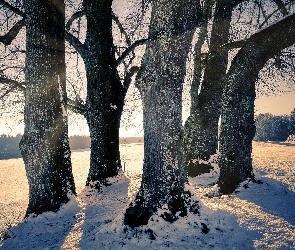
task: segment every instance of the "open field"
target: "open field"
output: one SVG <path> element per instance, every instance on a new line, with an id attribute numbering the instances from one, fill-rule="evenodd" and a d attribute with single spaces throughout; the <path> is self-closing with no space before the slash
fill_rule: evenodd
<path id="1" fill-rule="evenodd" d="M 160 224 L 161 228 L 154 222 L 148 225 L 157 233 L 157 240 L 152 242 L 149 249 L 165 249 L 167 245 L 175 249 L 181 249 L 192 246 L 198 242 L 199 249 L 295 249 L 295 217 L 294 213 L 295 201 L 295 144 L 286 144 L 253 142 L 253 164 L 256 176 L 264 184 L 245 183 L 239 188 L 237 193 L 230 196 L 214 196 L 216 189 L 215 183 L 218 177 L 218 169 L 217 165 L 211 173 L 189 179 L 190 186 L 194 188 L 196 197 L 202 204 L 201 216 L 197 218 L 193 217 L 189 220 L 197 220 L 194 227 L 189 223 L 182 221 L 169 225 Z M 73 238 L 69 238 L 69 232 L 62 231 L 59 235 L 64 233 L 68 236 L 60 242 L 55 243 L 49 249 L 98 249 L 96 244 L 104 244 L 100 249 L 110 249 L 113 243 L 114 249 L 121 244 L 128 249 L 140 249 L 149 245 L 143 235 L 133 239 L 129 234 L 125 240 L 119 224 L 124 210 L 136 192 L 140 184 L 143 153 L 143 143 L 138 142 L 129 144 L 121 144 L 122 163 L 125 174 L 112 186 L 93 200 L 89 200 L 89 196 L 85 195 L 86 190 L 84 186 L 89 166 L 89 150 L 72 152 L 73 171 L 78 195 L 78 204 L 72 206 L 91 219 L 88 223 L 78 220 L 72 225 L 74 229 L 73 234 L 78 234 Z M 0 237 L 12 237 L 3 243 L 4 249 L 17 249 L 27 249 L 22 247 L 27 236 L 20 236 L 29 229 L 23 229 L 30 227 L 33 233 L 35 220 L 22 223 L 28 201 L 28 186 L 24 166 L 21 159 L 0 160 Z M 206 223 L 211 229 L 210 233 L 204 235 L 197 231 L 190 234 L 189 231 L 195 229 L 200 221 Z M 45 246 L 45 237 L 56 237 L 56 233 L 47 235 L 38 232 L 41 241 L 36 243 Z M 111 218 L 103 225 L 97 224 L 103 210 L 107 218 Z M 100 243 L 89 245 L 90 231 Z M 169 234 L 169 245 L 163 233 Z M 182 241 L 186 236 L 188 240 L 186 245 Z M 14 229 L 9 233 L 5 232 L 9 228 Z M 111 229 L 115 230 L 116 234 L 110 234 Z M 123 193 L 126 184 L 127 195 Z M 58 214 L 63 217 L 66 222 L 66 216 Z M 106 233 L 110 238 L 106 241 Z M 48 234 L 48 230 L 41 228 Z M 48 249 L 44 246 L 39 249 Z M 41 216 L 39 220 L 45 219 Z M 129 177 L 128 182 L 125 176 Z M 233 233 L 237 237 L 232 237 Z"/>

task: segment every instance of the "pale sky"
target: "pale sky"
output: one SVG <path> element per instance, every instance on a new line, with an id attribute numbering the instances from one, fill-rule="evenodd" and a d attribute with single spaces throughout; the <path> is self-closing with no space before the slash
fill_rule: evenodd
<path id="1" fill-rule="evenodd" d="M 255 102 L 255 113 L 270 113 L 276 115 L 289 115 L 295 107 L 295 91 L 283 94 L 274 96 L 267 96 L 259 97 Z M 121 125 L 122 128 L 120 132 L 120 136 L 142 136 L 142 113 L 133 112 L 130 117 L 131 127 L 125 128 Z M 6 121 L 0 120 L 0 134 L 7 134 L 14 135 L 18 133 L 23 133 L 23 125 L 19 125 L 12 121 Z M 69 135 L 78 134 L 89 134 L 88 129 L 88 125 L 84 119 L 77 119 L 77 123 L 75 124 L 75 120 L 70 121 L 71 125 L 69 127 Z M 126 119 L 127 113 L 125 112 L 121 118 Z"/>
<path id="2" fill-rule="evenodd" d="M 291 92 L 275 96 L 263 96 L 256 99 L 255 104 L 255 109 L 256 113 L 266 113 L 268 112 L 272 114 L 277 115 L 290 114 L 295 108 L 295 91 L 294 91 L 292 92 Z"/>
<path id="3" fill-rule="evenodd" d="M 292 92 L 274 96 L 263 96 L 256 99 L 255 104 L 255 110 L 256 114 L 261 113 L 270 113 L 276 115 L 282 115 L 287 114 L 288 116 L 295 107 L 295 91 Z M 123 136 L 137 136 L 142 135 L 142 114 L 139 110 L 139 113 L 134 112 L 130 115 L 126 111 L 123 115 L 123 119 L 125 123 L 131 123 L 132 125 L 124 129 L 122 125 L 120 126 L 122 127 L 120 135 Z M 23 125 L 18 124 L 16 121 L 6 121 L 0 118 L 0 134 L 9 134 L 14 135 L 18 133 L 23 133 Z M 83 119 L 70 118 L 69 134 L 88 134 L 88 127 L 86 121 Z M 126 16 L 130 7 L 134 4 L 135 0 L 114 0 L 113 7 L 114 12 L 119 14 L 122 18 Z M 184 109 L 184 120 L 188 115 L 187 111 L 190 109 L 186 107 Z M 135 104 L 137 106 L 139 105 Z"/>

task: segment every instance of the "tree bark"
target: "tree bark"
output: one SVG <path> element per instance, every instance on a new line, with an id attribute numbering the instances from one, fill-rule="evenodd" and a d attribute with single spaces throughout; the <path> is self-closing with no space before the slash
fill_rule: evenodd
<path id="1" fill-rule="evenodd" d="M 192 39 L 196 26 L 196 22 L 197 2 L 188 0 L 177 0 L 169 1 L 159 0 L 153 2 L 149 36 L 152 40 L 147 45 L 137 83 L 143 102 L 144 144 L 144 159 L 142 181 L 140 189 L 133 204 L 127 209 L 125 216 L 125 223 L 133 227 L 146 224 L 152 213 L 167 203 L 173 213 L 181 207 L 184 188 L 185 175 L 184 170 L 183 138 L 182 119 L 182 87 L 186 71 L 186 59 L 191 46 Z"/>
<path id="2" fill-rule="evenodd" d="M 243 181 L 249 178 L 254 178 L 251 155 L 252 149 L 252 142 L 255 132 L 254 113 L 255 85 L 259 72 L 268 60 L 276 55 L 282 50 L 294 44 L 295 42 L 295 32 L 294 28 L 295 22 L 295 14 L 293 14 L 251 36 L 232 61 L 231 66 L 224 81 L 225 85 L 222 102 L 222 117 L 220 141 L 220 150 L 221 154 L 219 163 L 220 169 L 220 176 L 218 182 L 221 193 L 231 193 Z"/>
<path id="3" fill-rule="evenodd" d="M 55 211 L 64 203 L 68 201 L 68 194 L 76 193 L 72 174 L 70 152 L 68 140 L 66 104 L 65 73 L 64 21 L 65 20 L 64 5 L 63 0 L 53 1 L 38 2 L 30 0 L 25 0 L 24 3 L 26 19 L 26 62 L 25 76 L 26 86 L 24 120 L 25 124 L 25 129 L 24 134 L 20 143 L 20 147 L 26 170 L 29 186 L 29 202 L 27 211 L 27 215 L 32 213 L 39 214 L 46 211 Z"/>
<path id="4" fill-rule="evenodd" d="M 87 31 L 85 45 L 85 52 L 82 56 L 85 64 L 87 80 L 87 88 L 86 109 L 85 116 L 87 120 L 90 132 L 91 142 L 90 168 L 87 181 L 87 185 L 91 182 L 98 181 L 116 175 L 121 165 L 119 147 L 119 134 L 120 120 L 123 109 L 125 95 L 127 90 L 120 80 L 117 72 L 112 33 L 112 17 L 111 10 L 112 0 L 95 1 L 93 0 L 84 0 L 83 5 L 86 13 L 87 21 Z"/>
<path id="5" fill-rule="evenodd" d="M 223 87 L 220 80 L 225 76 L 228 60 L 227 51 L 225 51 L 208 62 L 204 71 L 204 76 L 200 93 L 196 91 L 191 91 L 191 97 L 192 101 L 191 106 L 191 113 L 185 125 L 185 142 L 186 168 L 188 175 L 195 176 L 209 171 L 211 167 L 204 164 L 199 164 L 199 160 L 208 160 L 211 155 L 215 154 L 218 147 L 218 123 L 221 111 L 221 100 Z M 231 2 L 220 0 L 216 2 L 213 25 L 211 35 L 209 51 L 213 53 L 222 45 L 228 42 L 231 19 L 232 12 L 238 1 Z M 197 76 L 199 81 L 202 79 Z M 196 58 L 196 60 L 200 60 L 200 58 Z"/>

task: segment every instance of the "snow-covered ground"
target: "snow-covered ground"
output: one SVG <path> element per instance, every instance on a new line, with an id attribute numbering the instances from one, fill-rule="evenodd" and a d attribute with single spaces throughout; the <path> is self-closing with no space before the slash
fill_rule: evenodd
<path id="1" fill-rule="evenodd" d="M 214 196 L 216 189 L 215 183 L 218 177 L 218 168 L 216 164 L 213 172 L 189 179 L 188 188 L 195 191 L 195 199 L 199 200 L 200 208 L 200 215 L 190 214 L 172 223 L 164 221 L 160 216 L 154 215 L 150 220 L 148 225 L 134 229 L 124 226 L 122 222 L 124 212 L 140 184 L 143 153 L 143 144 L 121 144 L 122 163 L 125 163 L 125 173 L 121 172 L 119 176 L 110 179 L 111 186 L 103 188 L 102 193 L 84 187 L 89 165 L 89 151 L 77 151 L 72 153 L 73 170 L 78 196 L 73 198 L 56 213 L 50 212 L 23 220 L 28 200 L 28 187 L 24 166 L 21 159 L 0 160 L 0 239 L 6 239 L 0 243 L 0 248 L 5 249 L 131 249 L 269 249 L 295 249 L 295 146 L 291 144 L 258 143 L 254 141 L 253 160 L 256 176 L 263 184 L 243 183 L 235 194 L 228 196 Z"/>

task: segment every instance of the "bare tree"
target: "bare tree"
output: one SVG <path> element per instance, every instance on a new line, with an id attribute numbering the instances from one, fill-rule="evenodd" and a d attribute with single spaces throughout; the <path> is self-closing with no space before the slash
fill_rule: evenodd
<path id="1" fill-rule="evenodd" d="M 126 211 L 125 218 L 125 223 L 133 227 L 146 224 L 151 215 L 159 208 L 165 204 L 168 204 L 173 217 L 177 211 L 182 209 L 184 204 L 183 200 L 185 176 L 184 169 L 183 139 L 182 118 L 182 87 L 184 80 L 186 69 L 186 62 L 187 56 L 191 47 L 191 42 L 196 28 L 198 5 L 197 1 L 184 0 L 180 1 L 167 1 L 160 0 L 152 2 L 152 7 L 151 20 L 149 34 L 150 40 L 147 46 L 138 76 L 136 82 L 143 101 L 144 137 L 144 160 L 142 180 L 141 186 L 135 200 Z"/>
<path id="2" fill-rule="evenodd" d="M 146 42 L 146 39 L 140 40 L 131 44 L 126 34 L 126 40 L 129 47 L 116 59 L 115 56 L 115 47 L 113 43 L 112 28 L 112 20 L 115 20 L 122 32 L 124 31 L 117 18 L 112 12 L 112 0 L 98 1 L 83 0 L 83 9 L 80 15 L 86 15 L 87 21 L 87 28 L 86 39 L 83 44 L 75 37 L 67 32 L 66 37 L 70 43 L 80 54 L 84 61 L 86 71 L 87 83 L 87 95 L 85 105 L 80 105 L 79 112 L 85 116 L 89 127 L 91 140 L 91 152 L 90 167 L 87 184 L 94 181 L 98 181 L 116 175 L 118 170 L 121 166 L 119 147 L 119 135 L 120 121 L 123 109 L 125 96 L 131 81 L 132 76 L 137 72 L 138 67 L 131 67 L 125 74 L 123 81 L 120 80 L 117 69 L 118 66 L 134 48 Z M 79 15 L 77 14 L 75 13 L 70 21 Z"/>
<path id="3" fill-rule="evenodd" d="M 38 2 L 28 0 L 24 1 L 26 29 L 26 62 L 25 79 L 26 83 L 25 100 L 25 111 L 24 115 L 25 129 L 20 145 L 22 156 L 25 164 L 29 187 L 29 202 L 27 214 L 33 213 L 39 214 L 45 211 L 55 211 L 64 203 L 68 201 L 70 194 L 75 194 L 75 188 L 72 174 L 70 153 L 67 130 L 66 97 L 66 88 L 64 37 L 64 3 L 62 0 L 56 1 Z"/>
<path id="4" fill-rule="evenodd" d="M 200 34 L 197 42 L 195 46 L 195 65 L 200 65 L 195 68 L 193 83 L 191 90 L 191 110 L 190 115 L 185 124 L 185 140 L 186 166 L 188 174 L 193 176 L 208 171 L 210 167 L 203 164 L 199 164 L 199 160 L 208 160 L 211 155 L 215 154 L 218 147 L 218 122 L 220 115 L 222 90 L 223 90 L 220 80 L 226 73 L 228 58 L 227 51 L 220 53 L 205 64 L 204 74 L 202 77 L 201 56 L 201 47 L 205 41 L 204 37 L 209 31 L 207 25 L 208 21 L 211 17 L 213 3 L 216 2 L 214 13 L 213 23 L 210 38 L 209 51 L 214 52 L 222 45 L 228 42 L 231 22 L 232 11 L 240 1 L 221 1 L 206 1 L 207 4 L 204 7 L 205 18 L 203 26 L 204 31 L 204 35 Z M 199 94 L 199 88 L 201 89 Z"/>
<path id="5" fill-rule="evenodd" d="M 65 38 L 75 49 L 81 56 L 85 65 L 87 80 L 87 94 L 86 103 L 83 102 L 76 93 L 75 100 L 67 99 L 67 104 L 71 109 L 85 117 L 88 123 L 91 137 L 91 151 L 90 168 L 87 183 L 99 180 L 103 180 L 108 177 L 116 175 L 119 167 L 121 167 L 119 147 L 119 132 L 121 115 L 123 110 L 125 96 L 131 81 L 132 76 L 137 72 L 138 67 L 134 66 L 127 70 L 128 64 L 126 65 L 124 79 L 120 80 L 117 69 L 118 65 L 123 62 L 125 59 L 137 46 L 145 43 L 146 39 L 140 40 L 132 44 L 118 19 L 111 10 L 112 1 L 103 1 L 99 4 L 93 1 L 84 1 L 81 9 L 73 14 L 69 19 L 66 25 Z M 128 47 L 116 60 L 115 55 L 116 49 L 113 43 L 112 30 L 112 19 L 116 22 L 121 32 L 124 33 Z M 85 15 L 87 19 L 87 30 L 85 42 L 83 43 L 75 36 L 69 32 L 73 22 Z M 5 36 L 1 37 L 3 43 L 10 43 L 25 23 L 19 21 L 14 26 Z M 12 86 L 11 88 L 25 89 L 25 84 L 24 86 L 19 82 L 3 77 L 2 81 Z M 12 11 L 25 18 L 26 15 L 4 1 L 1 3 L 9 7 Z"/>
<path id="6" fill-rule="evenodd" d="M 252 35 L 250 38 L 242 42 L 242 46 L 232 62 L 229 70 L 226 76 L 223 80 L 224 86 L 222 109 L 222 117 L 220 141 L 220 176 L 218 182 L 222 193 L 231 193 L 240 183 L 248 178 L 254 178 L 252 166 L 251 151 L 252 153 L 252 140 L 255 134 L 254 113 L 255 85 L 259 72 L 270 58 L 274 57 L 284 49 L 294 44 L 295 40 L 294 36 L 295 14 L 291 14 L 285 18 Z"/>

